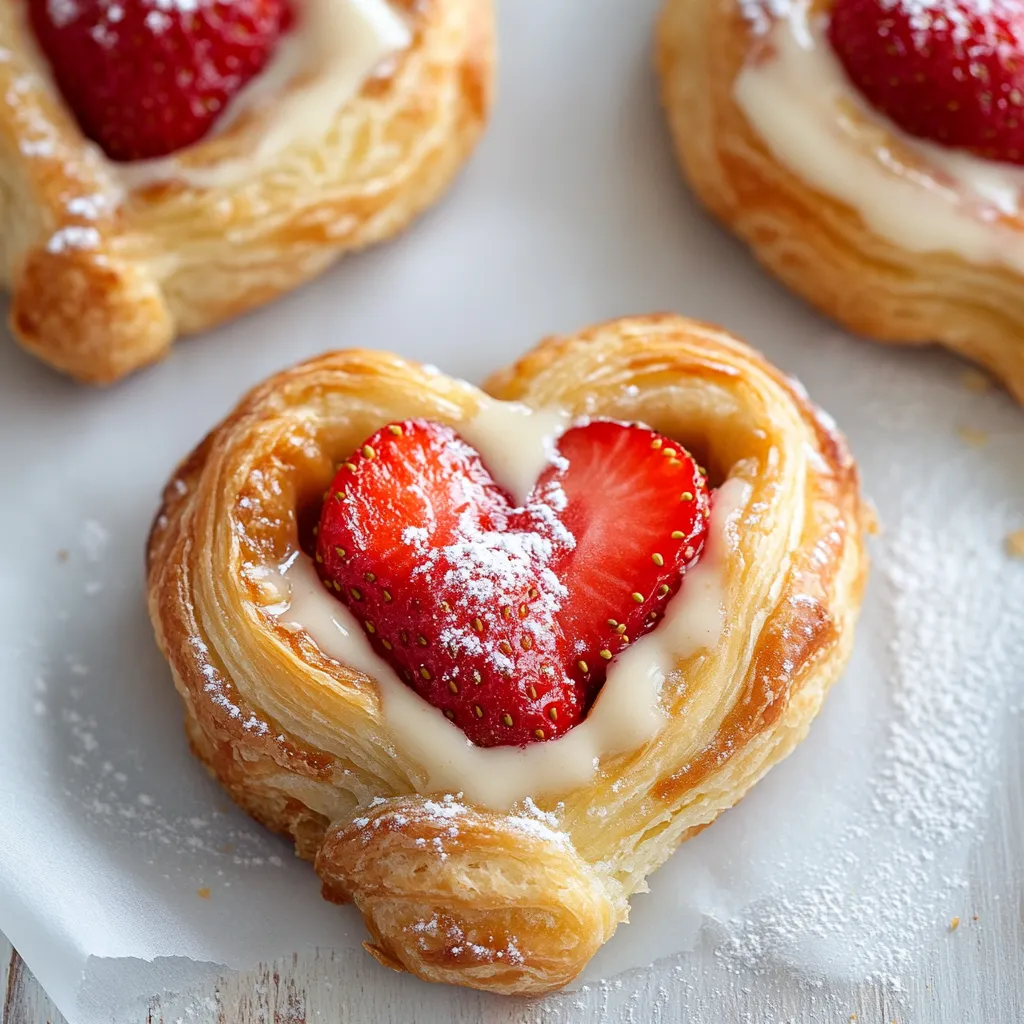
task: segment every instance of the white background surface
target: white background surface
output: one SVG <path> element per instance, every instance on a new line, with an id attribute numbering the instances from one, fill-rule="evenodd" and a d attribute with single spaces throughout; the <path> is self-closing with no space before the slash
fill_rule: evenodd
<path id="1" fill-rule="evenodd" d="M 188 965 L 85 958 L 182 955 L 245 966 L 305 949 L 277 964 L 312 1018 L 368 1020 L 752 1020 L 864 1020 L 915 1022 L 1024 1020 L 1022 734 L 1024 564 L 1004 558 L 1003 536 L 1024 524 L 1024 415 L 1000 393 L 965 389 L 962 364 L 937 353 L 887 350 L 843 337 L 764 277 L 738 246 L 702 217 L 679 182 L 657 108 L 649 54 L 653 3 L 517 0 L 501 10 L 501 96 L 490 133 L 450 199 L 398 242 L 349 260 L 309 288 L 204 339 L 182 343 L 169 361 L 107 392 L 86 391 L 59 379 L 7 344 L 0 352 L 4 557 L 0 566 L 0 664 L 4 665 L 5 709 L 0 722 L 0 924 L 62 1008 L 85 1019 L 133 1018 L 163 986 L 190 990 L 161 1004 L 166 1014 L 212 1015 L 214 995 L 254 1021 L 274 1006 L 259 973 L 216 984 L 219 968 L 171 974 Z M 714 828 L 685 846 L 634 903 L 634 918 L 592 964 L 590 988 L 527 1005 L 427 985 L 383 971 L 357 951 L 358 920 L 320 902 L 313 872 L 234 810 L 187 754 L 176 696 L 152 641 L 142 597 L 142 547 L 159 490 L 172 467 L 251 383 L 302 357 L 340 346 L 386 347 L 477 382 L 547 334 L 616 315 L 664 308 L 725 324 L 798 376 L 847 431 L 885 525 L 854 662 L 803 747 Z M 984 445 L 967 444 L 963 428 L 983 432 Z M 619 968 L 669 958 L 616 978 Z"/>

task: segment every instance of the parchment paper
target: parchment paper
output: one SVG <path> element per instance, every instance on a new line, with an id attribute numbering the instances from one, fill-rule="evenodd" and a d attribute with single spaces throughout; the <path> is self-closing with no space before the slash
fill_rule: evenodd
<path id="1" fill-rule="evenodd" d="M 652 0 L 627 4 L 519 0 L 502 6 L 502 88 L 492 130 L 452 196 L 401 240 L 348 261 L 300 292 L 205 338 L 183 342 L 168 361 L 109 391 L 83 390 L 55 376 L 6 343 L 0 349 L 0 520 L 5 553 L 0 566 L 0 925 L 71 1022 L 129 1019 L 141 1000 L 229 968 L 314 946 L 355 950 L 364 936 L 357 914 L 321 902 L 313 870 L 231 805 L 187 751 L 177 696 L 152 640 L 143 597 L 143 544 L 161 485 L 174 465 L 248 386 L 272 371 L 321 350 L 357 345 L 388 348 L 477 382 L 548 334 L 623 313 L 671 309 L 726 324 L 798 376 L 847 431 L 884 524 L 852 664 L 802 747 L 734 810 L 681 850 L 634 901 L 633 919 L 593 961 L 585 982 L 692 948 L 702 927 L 741 974 L 781 965 L 813 976 L 876 977 L 893 986 L 938 937 L 956 909 L 1004 771 L 1003 750 L 1020 735 L 1024 563 L 1008 558 L 1003 538 L 1024 525 L 1024 416 L 999 391 L 983 391 L 958 360 L 926 351 L 892 351 L 843 337 L 762 275 L 741 249 L 699 214 L 676 175 L 657 110 L 648 60 Z"/>

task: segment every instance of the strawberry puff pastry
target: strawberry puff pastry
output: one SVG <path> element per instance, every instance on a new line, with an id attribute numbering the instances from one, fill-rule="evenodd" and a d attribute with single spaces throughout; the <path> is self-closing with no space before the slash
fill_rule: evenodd
<path id="1" fill-rule="evenodd" d="M 685 176 L 705 206 L 748 244 L 758 260 L 798 294 L 855 332 L 883 341 L 916 344 L 937 341 L 980 363 L 1024 401 L 1024 9 L 1014 0 L 668 0 L 658 25 L 657 54 L 664 103 Z"/>
<path id="2" fill-rule="evenodd" d="M 628 915 L 630 897 L 683 840 L 707 826 L 798 744 L 847 660 L 866 571 L 863 534 L 870 521 L 843 437 L 800 389 L 743 344 L 720 331 L 675 316 L 628 318 L 546 342 L 480 389 L 397 357 L 366 351 L 332 352 L 271 378 L 251 392 L 178 468 L 167 487 L 148 544 L 149 613 L 183 701 L 191 748 L 239 804 L 313 861 L 327 899 L 354 903 L 366 920 L 369 953 L 384 965 L 425 978 L 503 993 L 540 994 L 570 982 Z"/>
<path id="3" fill-rule="evenodd" d="M 176 336 L 202 330 L 280 295 L 323 270 L 340 254 L 383 239 L 402 229 L 447 186 L 481 133 L 491 102 L 493 51 L 491 0 L 12 0 L 0 6 L 0 214 L 5 242 L 0 280 L 12 293 L 11 330 L 25 348 L 82 381 L 110 382 L 164 355 Z"/>

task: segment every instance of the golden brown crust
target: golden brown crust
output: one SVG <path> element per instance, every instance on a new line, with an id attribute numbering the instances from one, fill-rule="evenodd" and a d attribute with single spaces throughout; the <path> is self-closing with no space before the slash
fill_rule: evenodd
<path id="1" fill-rule="evenodd" d="M 796 293 L 852 331 L 883 342 L 914 344 L 938 342 L 980 363 L 1004 382 L 1017 399 L 1024 402 L 1024 291 L 1020 274 L 1004 267 L 972 264 L 951 253 L 919 253 L 893 244 L 868 228 L 855 210 L 813 188 L 777 160 L 743 114 L 734 98 L 734 82 L 760 41 L 752 21 L 744 17 L 739 0 L 666 0 L 657 29 L 656 54 L 663 101 L 681 166 L 694 192 L 714 215 L 748 244 L 757 260 Z M 771 5 L 765 3 L 762 17 L 772 23 Z"/>
<path id="2" fill-rule="evenodd" d="M 401 0 L 414 40 L 386 73 L 373 76 L 337 116 L 327 136 L 316 147 L 296 145 L 237 184 L 203 188 L 176 183 L 123 190 L 112 168 L 83 137 L 49 82 L 15 3 L 0 6 L 0 176 L 6 188 L 0 202 L 4 233 L 1 280 L 12 292 L 11 325 L 18 340 L 38 357 L 84 381 L 105 384 L 163 356 L 176 336 L 200 331 L 273 298 L 318 274 L 340 255 L 394 235 L 437 198 L 466 159 L 486 122 L 492 98 L 494 53 L 492 0 Z M 232 132 L 194 147 L 191 159 L 202 165 L 232 154 Z"/>
<path id="3" fill-rule="evenodd" d="M 508 993 L 542 993 L 571 981 L 629 912 L 627 899 L 682 841 L 714 820 L 800 741 L 849 653 L 866 567 L 862 533 L 870 519 L 859 495 L 857 471 L 841 436 L 798 387 L 744 345 L 717 329 L 668 315 L 615 321 L 563 338 L 551 338 L 487 384 L 491 395 L 540 407 L 559 405 L 573 413 L 644 421 L 685 444 L 706 462 L 713 481 L 738 480 L 745 495 L 723 572 L 728 627 L 713 648 L 680 660 L 661 692 L 667 722 L 641 749 L 602 758 L 592 781 L 499 813 L 430 791 L 423 768 L 395 741 L 373 680 L 323 654 L 304 631 L 290 632 L 264 610 L 280 596 L 263 592 L 258 566 L 278 564 L 298 548 L 297 510 L 315 504 L 339 462 L 385 421 L 419 416 L 459 425 L 476 414 L 480 391 L 390 355 L 357 351 L 328 354 L 277 375 L 252 391 L 181 466 L 168 486 L 148 544 L 149 603 L 156 634 L 184 701 L 192 748 L 240 804 L 266 825 L 294 837 L 300 855 L 314 858 L 327 897 L 354 902 L 366 918 L 374 957 L 424 978 Z"/>

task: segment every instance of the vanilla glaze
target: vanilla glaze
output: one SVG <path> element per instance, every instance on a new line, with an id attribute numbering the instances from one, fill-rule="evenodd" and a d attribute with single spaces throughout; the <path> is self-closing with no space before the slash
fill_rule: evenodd
<path id="1" fill-rule="evenodd" d="M 918 252 L 949 252 L 975 264 L 1002 264 L 1024 273 L 1024 232 L 1002 221 L 1021 216 L 1024 192 L 1024 168 L 988 160 L 911 137 L 870 107 L 847 77 L 826 36 L 824 18 L 813 13 L 807 0 L 771 4 L 770 23 L 755 5 L 747 5 L 755 27 L 768 30 L 734 84 L 734 99 L 777 160 L 811 186 L 855 209 L 868 227 L 894 244 Z"/>
<path id="2" fill-rule="evenodd" d="M 276 602 L 263 608 L 289 631 L 304 631 L 326 655 L 372 678 L 378 685 L 383 714 L 396 746 L 424 769 L 428 791 L 461 792 L 470 801 L 501 811 L 523 799 L 557 793 L 589 782 L 603 757 L 636 749 L 655 737 L 666 720 L 660 699 L 663 683 L 682 660 L 715 646 L 725 622 L 725 575 L 730 547 L 729 524 L 749 500 L 749 485 L 738 479 L 729 481 L 716 492 L 705 550 L 655 629 L 618 654 L 609 665 L 604 686 L 585 720 L 556 740 L 515 747 L 477 747 L 463 732 L 400 680 L 392 668 L 375 653 L 357 620 L 344 604 L 326 592 L 309 557 L 296 551 L 282 565 L 263 567 L 260 580 L 278 596 Z M 525 407 L 488 400 L 475 421 L 459 426 L 460 435 L 480 449 L 484 462 L 498 480 L 515 493 L 552 458 L 553 442 L 568 423 L 561 414 L 535 413 L 536 424 Z"/>
<path id="3" fill-rule="evenodd" d="M 408 27 L 386 0 L 296 0 L 296 25 L 280 39 L 268 64 L 231 100 L 206 139 L 173 155 L 156 159 L 110 165 L 129 189 L 175 178 L 196 187 L 228 186 L 255 175 L 292 145 L 314 143 L 324 137 L 339 109 L 357 93 L 365 80 L 385 59 L 408 47 L 412 39 Z M 244 156 L 231 155 L 205 162 L 203 146 L 237 125 L 245 134 Z"/>
<path id="4" fill-rule="evenodd" d="M 535 410 L 523 403 L 498 401 L 483 394 L 473 418 L 458 426 L 459 435 L 481 455 L 482 461 L 497 483 L 509 493 L 517 505 L 523 505 L 541 472 L 549 465 L 558 461 L 557 440 L 570 424 L 570 415 L 562 410 Z"/>

